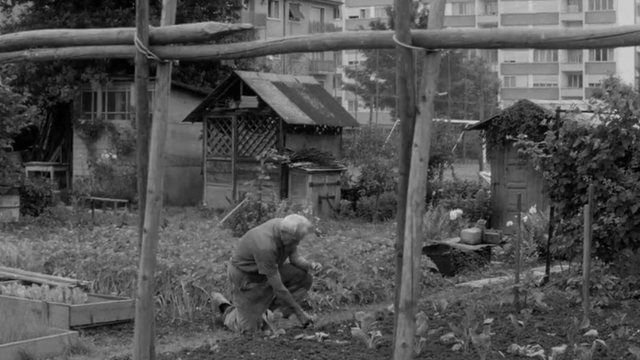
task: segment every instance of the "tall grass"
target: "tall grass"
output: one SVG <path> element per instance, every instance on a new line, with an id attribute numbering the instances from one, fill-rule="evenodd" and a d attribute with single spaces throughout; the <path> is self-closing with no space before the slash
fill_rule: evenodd
<path id="1" fill-rule="evenodd" d="M 20 307 L 10 306 L 4 302 L 0 302 L 0 314 L 2 314 L 2 321 L 0 321 L 0 345 L 10 344 L 10 343 L 33 339 L 41 337 L 48 336 L 60 333 L 60 330 L 51 329 L 40 322 L 35 314 Z"/>

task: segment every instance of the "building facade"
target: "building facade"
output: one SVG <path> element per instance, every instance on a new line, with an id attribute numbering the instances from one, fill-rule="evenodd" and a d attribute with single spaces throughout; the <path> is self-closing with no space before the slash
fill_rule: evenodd
<path id="1" fill-rule="evenodd" d="M 489 61 L 501 80 L 500 100 L 504 107 L 520 99 L 553 100 L 576 100 L 588 99 L 593 89 L 599 86 L 602 80 L 612 74 L 618 75 L 627 83 L 638 84 L 639 49 L 634 47 L 582 50 L 479 50 L 475 53 Z M 544 28 L 551 29 L 608 27 L 640 24 L 640 0 L 447 0 L 445 12 L 445 28 Z M 385 8 L 393 5 L 393 0 L 345 0 L 343 27 L 348 32 L 364 28 L 377 19 L 387 21 Z M 343 57 L 343 66 L 355 66 L 365 60 L 354 51 L 346 51 Z M 355 109 L 357 101 L 355 94 L 343 94 L 343 105 L 351 111 Z M 363 123 L 362 115 L 357 119 Z M 427 3 L 433 0 L 422 0 Z M 358 109 L 365 112 L 369 109 Z"/>
<path id="2" fill-rule="evenodd" d="M 342 31 L 341 22 L 341 11 L 342 1 L 332 0 L 304 0 L 300 1 L 280 0 L 267 0 L 263 1 L 251 0 L 245 0 L 241 18 L 241 22 L 254 24 L 255 30 L 255 39 L 275 39 L 294 36 Z M 325 52 L 268 56 L 264 59 L 270 67 L 272 72 L 290 75 L 311 75 L 330 93 L 339 98 L 341 94 L 337 93 L 342 87 L 339 68 L 342 63 L 342 52 Z"/>

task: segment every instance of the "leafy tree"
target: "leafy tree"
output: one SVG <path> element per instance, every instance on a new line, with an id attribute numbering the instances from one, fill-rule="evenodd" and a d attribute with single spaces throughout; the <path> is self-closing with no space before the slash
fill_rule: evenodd
<path id="1" fill-rule="evenodd" d="M 438 87 L 439 91 L 449 93 L 435 100 L 436 117 L 446 117 L 450 114 L 453 119 L 479 119 L 483 114 L 487 116 L 497 112 L 498 104 L 499 79 L 495 73 L 491 71 L 486 61 L 479 57 L 468 58 L 463 51 L 447 51 L 443 56 Z M 376 108 L 391 110 L 392 116 L 395 116 L 396 72 L 395 50 L 363 50 L 359 52 L 365 59 L 363 65 L 345 70 L 347 78 L 356 80 L 354 84 L 345 82 L 343 89 L 358 94 L 366 107 L 372 110 Z M 414 3 L 411 21 L 412 28 L 427 29 L 428 11 L 418 9 L 418 3 Z M 386 24 L 378 20 L 370 23 L 370 29 L 375 30 L 388 30 L 394 28 L 394 13 L 392 8 L 386 8 L 390 23 Z M 418 56 L 416 74 L 420 74 L 423 64 L 424 52 L 420 52 Z M 480 107 L 484 102 L 484 113 L 481 114 Z M 376 86 L 379 94 L 376 99 Z M 420 78 L 417 85 L 420 86 Z"/>
<path id="2" fill-rule="evenodd" d="M 96 28 L 135 27 L 135 2 L 130 0 L 106 0 L 102 1 L 70 0 L 0 0 L 0 9 L 7 18 L 4 24 L 0 24 L 0 33 L 6 33 L 31 30 L 65 28 L 77 29 Z M 54 111 L 56 104 L 69 103 L 74 97 L 81 85 L 92 82 L 103 83 L 108 77 L 129 76 L 134 74 L 133 60 L 62 60 L 47 62 L 26 62 L 15 64 L 8 69 L 18 79 L 14 85 L 18 88 L 28 89 L 33 95 L 44 112 Z M 235 68 L 247 69 L 255 66 L 255 61 L 237 61 L 231 65 L 219 62 L 192 62 L 182 61 L 173 69 L 173 79 L 208 90 L 213 88 Z M 218 0 L 179 0 L 176 24 L 209 21 L 231 22 L 238 20 L 242 3 L 238 1 Z M 162 2 L 158 0 L 150 0 L 150 25 L 159 26 Z M 248 35 L 238 35 L 217 42 L 235 42 L 245 40 Z M 15 7 L 23 8 L 16 14 L 11 14 Z M 155 64 L 151 62 L 151 76 L 155 71 Z"/>
<path id="3" fill-rule="evenodd" d="M 579 254 L 582 236 L 582 208 L 587 203 L 589 184 L 594 186 L 593 229 L 594 253 L 604 261 L 614 261 L 618 255 L 628 250 L 637 251 L 640 245 L 640 94 L 614 76 L 603 83 L 602 90 L 594 95 L 598 122 L 591 121 L 590 114 L 568 113 L 558 126 L 550 113 L 542 123 L 543 138 L 526 134 L 510 134 L 517 138 L 517 144 L 539 170 L 543 172 L 546 192 L 556 208 L 556 216 L 560 222 L 558 230 L 561 241 L 556 244 L 557 249 L 562 254 L 570 257 Z"/>
<path id="4" fill-rule="evenodd" d="M 36 120 L 36 108 L 29 103 L 29 95 L 16 92 L 10 85 L 13 79 L 3 76 L 0 71 L 0 185 L 14 185 L 19 179 L 21 172 L 17 165 L 10 161 L 6 153 L 7 150 L 11 149 L 15 136 L 19 134 L 22 129 Z"/>

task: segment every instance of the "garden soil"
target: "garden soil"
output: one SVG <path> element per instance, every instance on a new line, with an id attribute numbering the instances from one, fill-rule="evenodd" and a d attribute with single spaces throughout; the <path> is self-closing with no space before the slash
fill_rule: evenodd
<path id="1" fill-rule="evenodd" d="M 378 314 L 379 318 L 378 328 L 385 338 L 375 349 L 369 349 L 363 341 L 352 337 L 350 328 L 356 324 L 352 321 L 326 325 L 316 330 L 326 333 L 330 336 L 322 341 L 295 339 L 298 334 L 313 335 L 315 330 L 289 329 L 286 334 L 274 339 L 259 336 L 249 337 L 245 336 L 195 349 L 184 350 L 178 353 L 158 355 L 158 360 L 250 359 L 261 360 L 319 360 L 323 359 L 378 360 L 388 360 L 392 358 L 392 315 Z M 522 345 L 542 345 L 549 355 L 551 348 L 566 343 L 566 334 L 574 316 L 581 320 L 582 313 L 580 307 L 561 298 L 546 300 L 551 309 L 546 311 L 536 310 L 521 334 L 517 336 L 508 315 L 514 311 L 512 305 L 496 306 L 484 312 L 485 317 L 494 319 L 492 327 L 492 353 L 487 359 L 524 359 L 528 358 L 506 353 L 508 348 L 513 342 Z M 596 329 L 599 335 L 595 337 L 584 337 L 585 330 L 578 335 L 578 342 L 591 344 L 596 338 L 604 340 L 608 347 L 600 346 L 592 359 L 605 360 L 635 359 L 628 350 L 630 344 L 640 346 L 640 302 L 632 300 L 615 304 L 610 308 L 591 316 L 591 329 Z M 480 358 L 474 348 L 467 354 L 451 351 L 452 345 L 446 345 L 440 341 L 440 336 L 450 332 L 448 324 L 459 322 L 459 318 L 464 315 L 465 305 L 458 303 L 450 305 L 443 316 L 436 314 L 433 308 L 423 310 L 429 315 L 431 329 L 441 328 L 440 332 L 429 339 L 423 351 L 416 359 L 432 359 L 445 360 L 450 359 L 468 360 Z M 627 326 L 630 330 L 624 339 L 612 338 L 611 335 L 622 326 Z M 616 314 L 627 313 L 623 322 L 611 323 Z M 576 357 L 568 356 L 563 359 L 571 359 Z"/>

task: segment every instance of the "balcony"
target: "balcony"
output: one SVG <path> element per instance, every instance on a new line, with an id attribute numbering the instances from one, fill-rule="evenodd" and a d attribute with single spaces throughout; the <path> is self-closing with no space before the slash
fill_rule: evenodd
<path id="1" fill-rule="evenodd" d="M 454 15 L 452 16 L 446 16 L 444 22 L 445 27 L 476 27 L 476 15 Z"/>
<path id="2" fill-rule="evenodd" d="M 561 93 L 562 97 L 569 97 L 573 98 L 578 97 L 582 98 L 584 93 L 584 92 L 583 88 L 579 87 L 563 87 Z"/>
<path id="3" fill-rule="evenodd" d="M 504 26 L 517 26 L 532 25 L 536 26 L 545 25 L 556 25 L 560 23 L 559 13 L 555 12 L 556 13 L 516 13 L 502 14 L 501 17 L 502 17 L 501 24 Z"/>
<path id="4" fill-rule="evenodd" d="M 585 74 L 596 75 L 608 75 L 616 73 L 616 62 L 587 62 L 585 65 Z"/>
<path id="5" fill-rule="evenodd" d="M 310 59 L 308 70 L 310 74 L 321 74 L 334 73 L 336 70 L 336 60 L 328 60 Z"/>
<path id="6" fill-rule="evenodd" d="M 498 9 L 498 2 L 489 0 L 483 1 L 482 0 L 478 2 L 478 9 L 477 22 L 479 25 L 484 24 L 498 24 L 499 20 Z"/>
<path id="7" fill-rule="evenodd" d="M 616 11 L 589 11 L 585 13 L 585 24 L 616 24 Z"/>
<path id="8" fill-rule="evenodd" d="M 577 5 L 573 4 L 571 5 L 567 5 L 560 14 L 560 20 L 563 21 L 582 21 L 584 17 L 584 15 L 581 4 Z"/>
<path id="9" fill-rule="evenodd" d="M 578 71 L 583 72 L 583 50 L 569 50 L 564 53 L 561 69 L 562 67 L 562 71 Z"/>
<path id="10" fill-rule="evenodd" d="M 320 33 L 342 32 L 342 28 L 337 26 L 332 23 L 326 23 L 314 21 L 310 21 L 309 24 L 309 34 Z"/>
<path id="11" fill-rule="evenodd" d="M 557 75 L 559 72 L 559 63 L 501 63 L 501 74 L 504 75 Z"/>
<path id="12" fill-rule="evenodd" d="M 501 100 L 517 100 L 524 99 L 547 100 L 559 100 L 559 88 L 555 87 L 543 87 L 539 88 L 501 88 Z"/>

